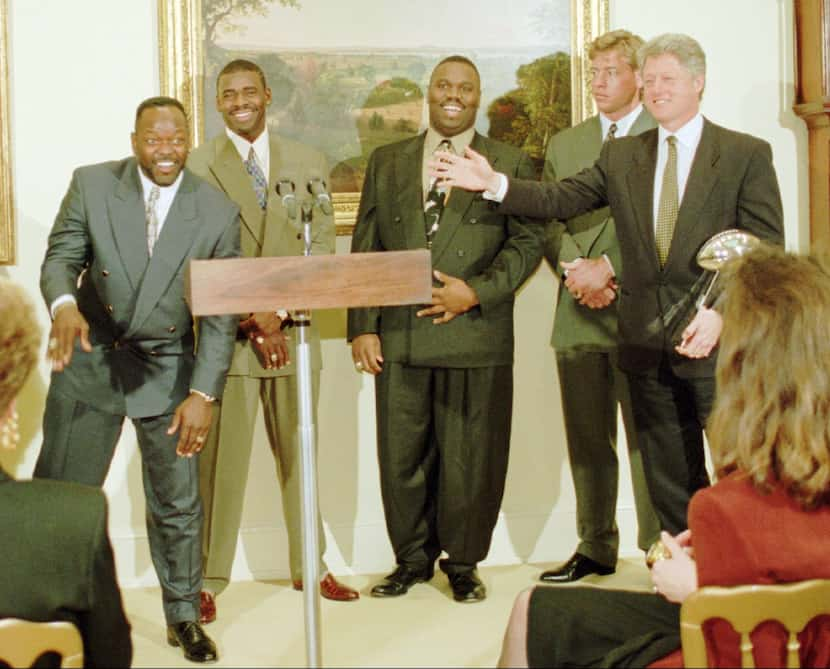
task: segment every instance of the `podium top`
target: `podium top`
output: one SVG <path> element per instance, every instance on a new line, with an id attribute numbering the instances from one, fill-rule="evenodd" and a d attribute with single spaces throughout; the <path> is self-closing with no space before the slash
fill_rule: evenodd
<path id="1" fill-rule="evenodd" d="M 186 274 L 186 299 L 195 316 L 245 313 L 281 309 L 288 310 L 426 304 L 431 301 L 431 258 L 428 249 L 411 251 L 395 251 L 351 254 L 340 256 L 299 256 L 197 260 L 191 262 Z"/>

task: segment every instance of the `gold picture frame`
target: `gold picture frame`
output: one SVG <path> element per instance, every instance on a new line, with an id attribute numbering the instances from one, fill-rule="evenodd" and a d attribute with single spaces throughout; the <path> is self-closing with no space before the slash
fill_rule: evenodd
<path id="1" fill-rule="evenodd" d="M 161 93 L 180 99 L 189 116 L 194 147 L 202 141 L 205 129 L 205 112 L 203 38 L 200 32 L 202 24 L 202 0 L 158 0 L 159 50 Z M 578 123 L 595 113 L 588 85 L 588 68 L 586 46 L 597 36 L 609 29 L 609 0 L 570 0 L 571 102 L 571 123 Z M 338 235 L 351 235 L 359 203 L 360 193 L 333 193 Z"/>
<path id="2" fill-rule="evenodd" d="M 11 159 L 10 112 L 9 97 L 8 54 L 8 0 L 0 0 L 0 264 L 14 264 L 16 255 L 16 242 Z"/>

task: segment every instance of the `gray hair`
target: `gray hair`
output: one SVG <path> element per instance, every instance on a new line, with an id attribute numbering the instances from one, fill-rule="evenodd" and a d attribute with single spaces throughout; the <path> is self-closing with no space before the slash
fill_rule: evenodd
<path id="1" fill-rule="evenodd" d="M 665 33 L 650 40 L 639 49 L 637 55 L 637 60 L 640 70 L 644 67 L 646 60 L 650 57 L 654 57 L 664 54 L 669 54 L 674 56 L 684 68 L 688 70 L 692 75 L 705 77 L 706 71 L 706 57 L 699 43 L 690 36 L 676 33 Z"/>

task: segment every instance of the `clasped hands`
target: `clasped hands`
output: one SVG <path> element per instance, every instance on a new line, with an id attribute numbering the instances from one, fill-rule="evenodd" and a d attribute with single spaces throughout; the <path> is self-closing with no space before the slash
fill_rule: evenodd
<path id="1" fill-rule="evenodd" d="M 594 309 L 604 308 L 611 304 L 615 298 L 618 287 L 609 263 L 604 257 L 590 259 L 578 258 L 570 262 L 563 261 L 559 263 L 566 272 L 564 284 L 574 299 L 584 306 Z"/>
<path id="2" fill-rule="evenodd" d="M 291 363 L 288 345 L 290 338 L 282 332 L 282 319 L 275 312 L 256 312 L 241 320 L 239 326 L 248 338 L 253 349 L 262 367 L 266 369 L 279 369 Z"/>
<path id="3" fill-rule="evenodd" d="M 653 566 L 650 573 L 654 588 L 654 592 L 663 596 L 670 602 L 681 603 L 693 592 L 698 589 L 697 571 L 694 559 L 694 554 L 691 531 L 687 529 L 673 537 L 665 531 L 661 532 L 660 540 L 669 551 L 670 557 L 658 560 Z"/>

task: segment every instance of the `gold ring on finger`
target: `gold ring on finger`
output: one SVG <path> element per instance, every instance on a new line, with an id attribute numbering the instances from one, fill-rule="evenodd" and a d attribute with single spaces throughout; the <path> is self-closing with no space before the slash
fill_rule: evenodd
<path id="1" fill-rule="evenodd" d="M 354 365 L 356 370 L 359 372 L 362 372 L 363 370 L 363 364 L 361 361 L 357 361 Z"/>
<path id="2" fill-rule="evenodd" d="M 197 436 L 195 439 L 195 441 L 200 444 L 201 444 L 205 442 L 205 437 L 201 436 Z"/>
<path id="3" fill-rule="evenodd" d="M 265 339 L 261 336 L 257 336 L 255 340 L 257 344 L 261 345 L 264 344 Z"/>
<path id="4" fill-rule="evenodd" d="M 273 362 L 276 362 L 278 358 L 277 354 L 276 353 L 272 353 L 270 356 L 270 360 Z"/>
<path id="5" fill-rule="evenodd" d="M 48 346 L 48 350 L 53 350 L 57 348 L 58 346 L 58 339 L 53 337 L 49 339 Z"/>

